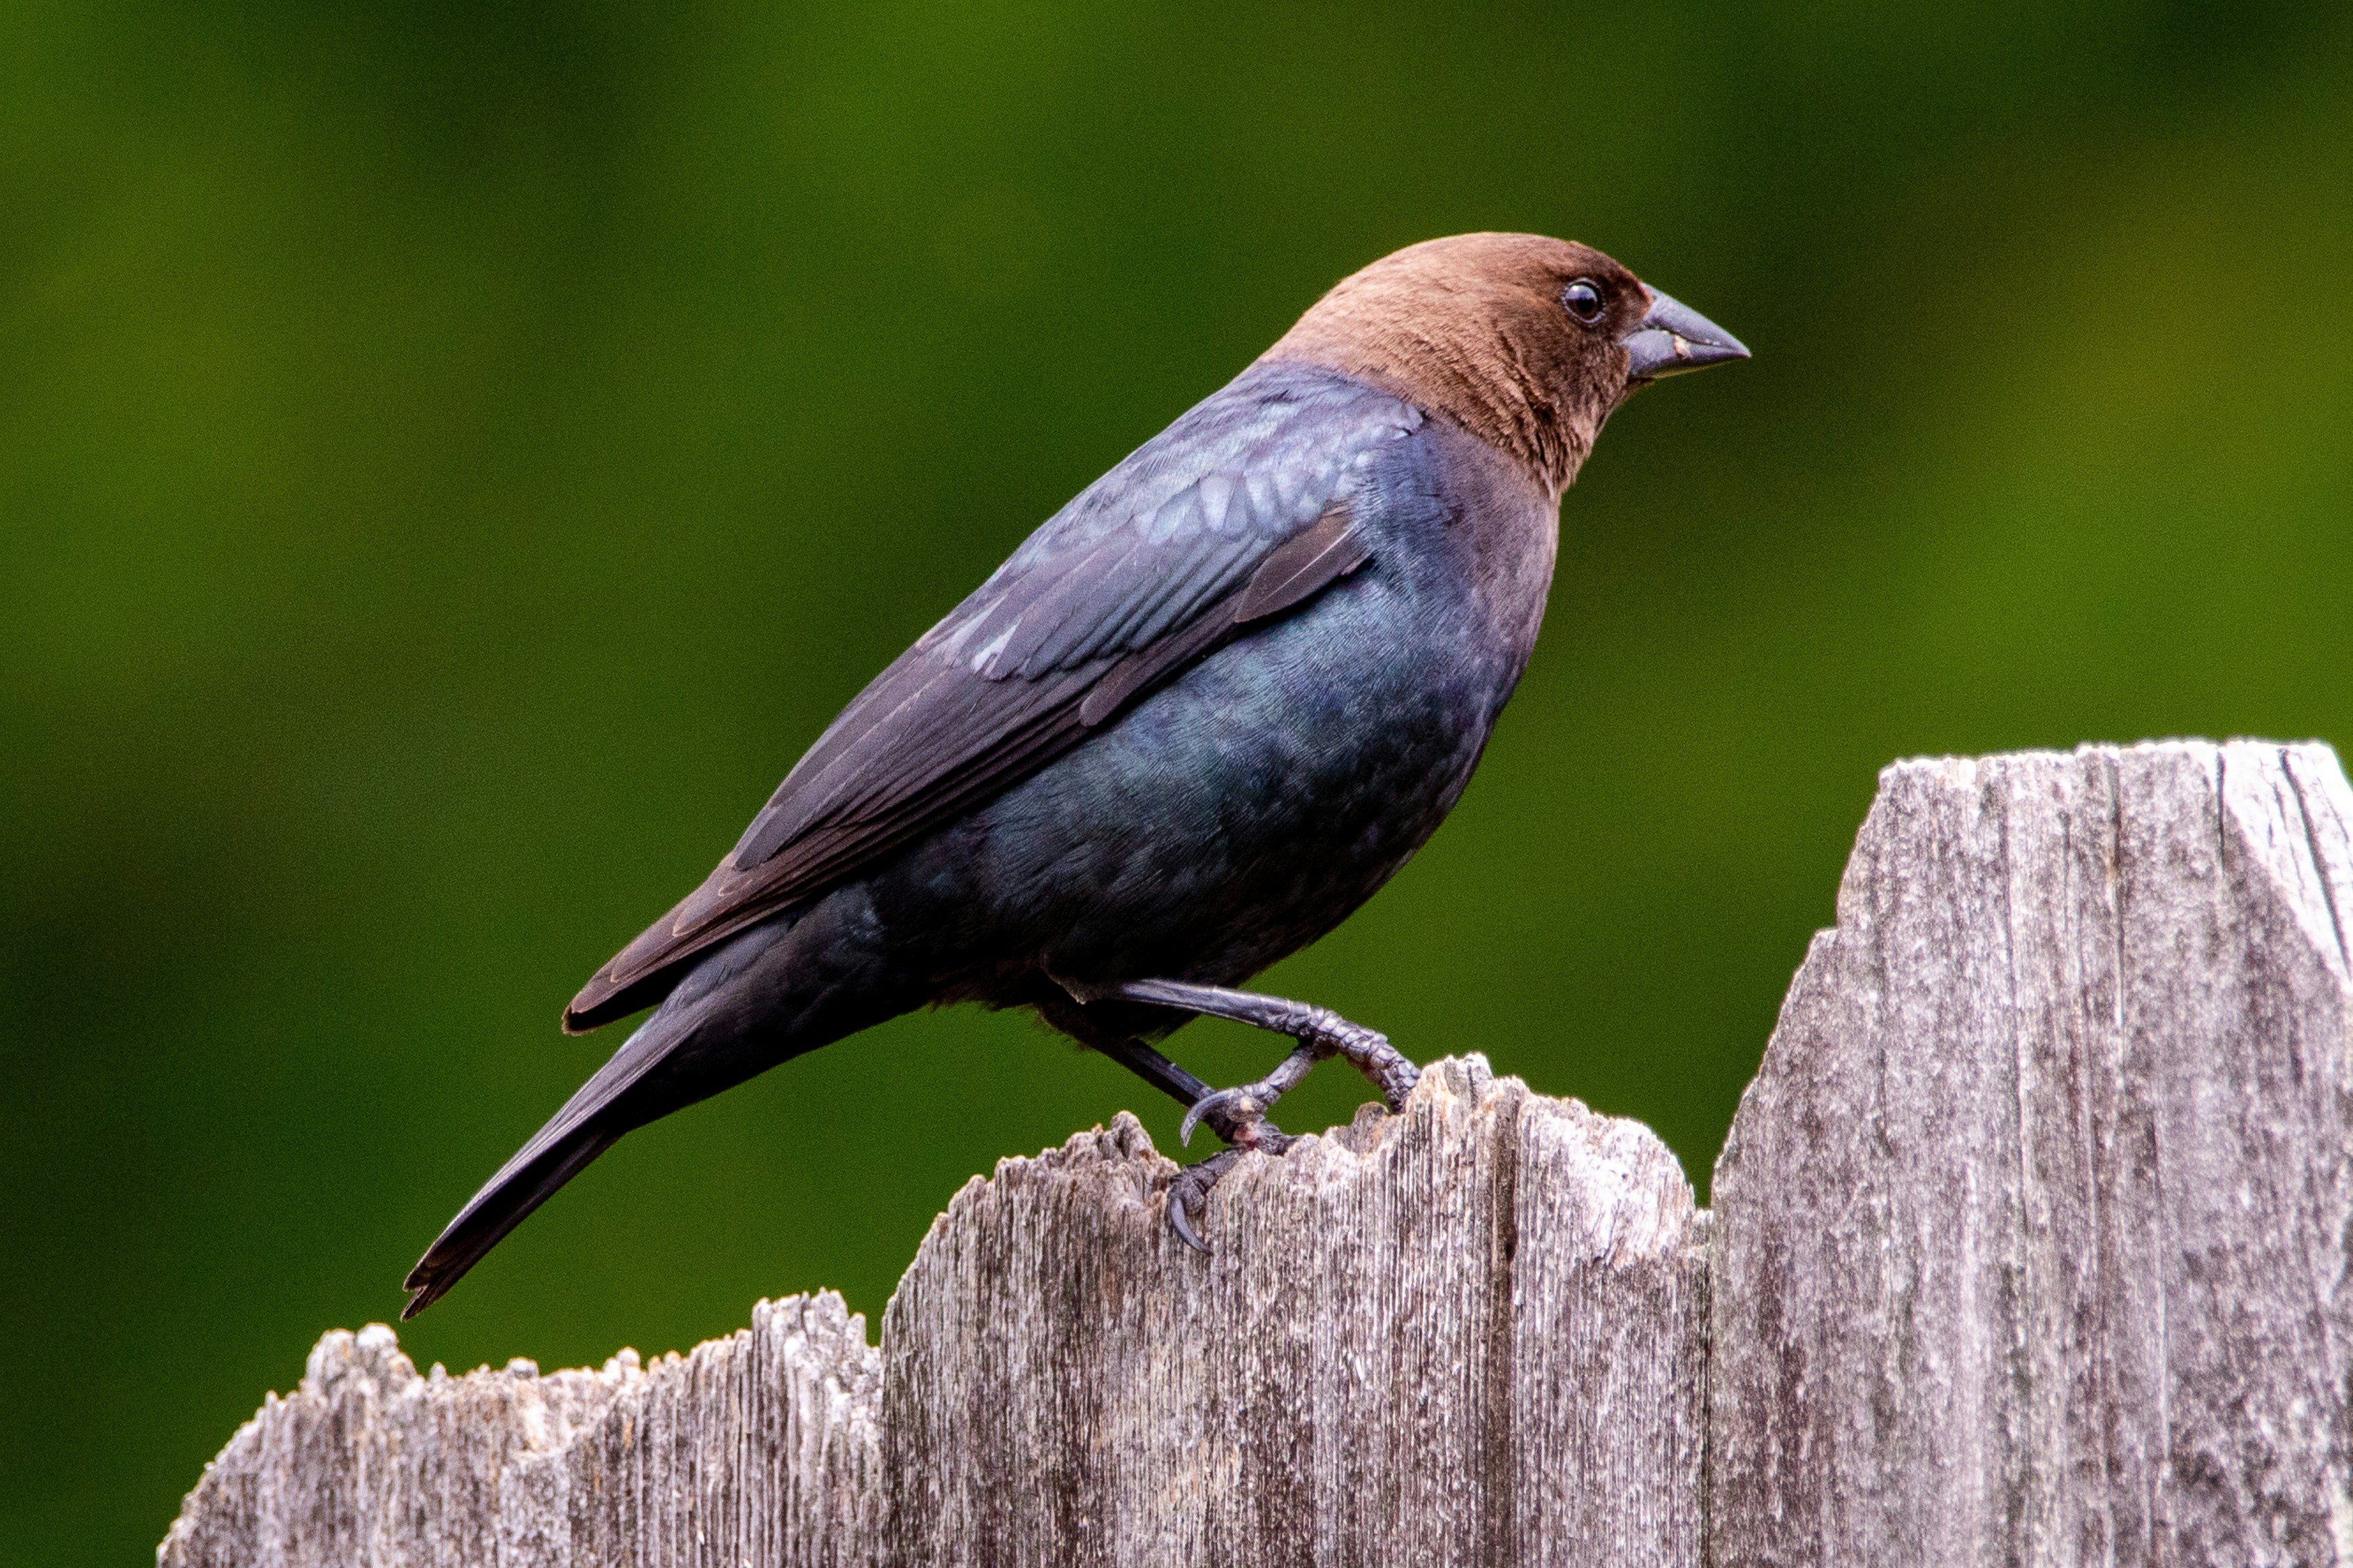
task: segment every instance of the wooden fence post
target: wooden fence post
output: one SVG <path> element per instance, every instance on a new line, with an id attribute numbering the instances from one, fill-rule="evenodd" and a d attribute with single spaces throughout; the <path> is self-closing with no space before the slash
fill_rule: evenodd
<path id="1" fill-rule="evenodd" d="M 1212 1199 L 1207 1260 L 1175 1246 L 1159 1216 L 1171 1166 L 1130 1117 L 968 1184 L 935 1224 L 886 1312 L 879 1353 L 833 1295 L 760 1304 L 750 1330 L 645 1367 L 627 1352 L 597 1372 L 418 1377 L 383 1327 L 322 1340 L 296 1394 L 269 1400 L 206 1470 L 159 1552 L 162 1564 L 939 1564 L 2353 1563 L 2348 1252 L 2353 1235 L 2353 997 L 2344 929 L 2353 915 L 2353 794 L 2326 747 L 2180 744 L 1900 764 L 1887 771 L 1841 890 L 1838 928 L 1816 938 L 1718 1166 L 1713 1219 L 1649 1131 L 1492 1077 L 1477 1057 L 1434 1066 L 1399 1119 L 1376 1115 L 1236 1172 Z"/>
<path id="2" fill-rule="evenodd" d="M 1712 1495 L 1718 1563 L 2321 1563 L 2353 1561 L 2348 1483 L 2348 1226 L 2353 1226 L 2353 1079 L 2346 931 L 2353 917 L 2353 795 L 2326 747 L 2167 745 L 1907 764 L 1889 769 L 1842 883 L 1837 929 L 1815 939 L 1716 1170 Z"/>
<path id="3" fill-rule="evenodd" d="M 1533 1094 L 1473 1058 L 1428 1070 L 1401 1118 L 1369 1110 L 1349 1129 L 1241 1169 L 1213 1194 L 1205 1259 L 1176 1242 L 1162 1215 L 1167 1172 L 1132 1118 L 1034 1162 L 1006 1162 L 992 1183 L 970 1184 L 936 1225 L 885 1315 L 882 1424 L 893 1563 L 1508 1563 L 1545 1561 L 1551 1542 L 1631 1568 L 1696 1562 L 1701 1534 L 1705 1256 L 1690 1189 L 1670 1152 L 1646 1129 Z"/>

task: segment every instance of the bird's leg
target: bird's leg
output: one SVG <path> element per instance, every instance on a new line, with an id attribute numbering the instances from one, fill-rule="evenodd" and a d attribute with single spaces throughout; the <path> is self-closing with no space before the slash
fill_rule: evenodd
<path id="1" fill-rule="evenodd" d="M 1116 1000 L 1167 1007 L 1229 1019 L 1292 1037 L 1300 1043 L 1272 1071 L 1255 1083 L 1197 1094 L 1191 1100 L 1179 1133 L 1187 1144 L 1196 1125 L 1206 1121 L 1231 1147 L 1181 1172 L 1169 1194 L 1168 1218 L 1181 1238 L 1199 1250 L 1208 1251 L 1190 1224 L 1188 1211 L 1199 1209 L 1217 1181 L 1250 1148 L 1277 1154 L 1293 1141 L 1266 1121 L 1266 1112 L 1282 1095 L 1297 1087 L 1319 1061 L 1343 1055 L 1377 1088 L 1392 1114 L 1400 1110 L 1419 1077 L 1419 1069 L 1380 1034 L 1321 1007 L 1272 996 L 1183 982 L 1147 979 L 1068 989 L 1082 1002 Z M 1131 1040 L 1128 1047 L 1182 1074 L 1149 1048 Z M 1129 1061 L 1131 1068 L 1151 1079 L 1145 1068 Z"/>
<path id="2" fill-rule="evenodd" d="M 1136 1039 L 1099 1034 L 1095 1047 L 1188 1106 L 1182 1128 L 1187 1142 L 1195 1124 L 1205 1120 L 1229 1146 L 1208 1159 L 1180 1170 L 1169 1191 L 1166 1212 L 1169 1226 L 1186 1244 L 1206 1254 L 1209 1249 L 1191 1224 L 1191 1214 L 1201 1210 L 1213 1185 L 1246 1153 L 1254 1150 L 1278 1155 L 1294 1140 L 1266 1118 L 1263 1105 L 1231 1100 Z"/>
<path id="3" fill-rule="evenodd" d="M 1184 1242 L 1204 1254 L 1209 1250 L 1192 1226 L 1190 1214 L 1200 1210 L 1216 1182 L 1246 1153 L 1253 1150 L 1279 1155 L 1294 1140 L 1265 1117 L 1265 1104 L 1295 1083 L 1317 1059 L 1303 1045 L 1293 1058 L 1307 1056 L 1304 1063 L 1261 1103 L 1240 1102 L 1211 1089 L 1208 1084 L 1139 1039 L 1105 1028 L 1085 1013 L 1084 1002 L 1110 997 L 1110 991 L 1057 981 L 1069 998 L 1040 997 L 1038 1008 L 1055 1026 L 1120 1064 L 1188 1108 L 1183 1130 L 1187 1142 L 1192 1127 L 1204 1121 L 1229 1146 L 1208 1159 L 1182 1169 L 1171 1185 L 1166 1213 L 1170 1226 Z"/>
<path id="4" fill-rule="evenodd" d="M 1189 1110 L 1213 1091 L 1208 1084 L 1143 1041 L 1106 1030 L 1089 1030 L 1085 1040 L 1088 1046 L 1115 1061 Z"/>
<path id="5" fill-rule="evenodd" d="M 1187 1108 L 1186 1131 L 1205 1121 L 1220 1138 L 1231 1144 L 1278 1152 L 1292 1141 L 1261 1114 L 1247 1118 L 1229 1103 L 1202 1105 L 1218 1098 L 1207 1083 L 1137 1038 L 1103 1026 L 1080 1005 L 1043 998 L 1037 1005 L 1051 1025 L 1116 1062 Z M 1074 1003 L 1082 993 L 1064 983 Z M 1091 1001 L 1104 994 L 1091 989 L 1082 994 Z"/>
<path id="6" fill-rule="evenodd" d="M 1196 984 L 1157 979 L 1113 983 L 1092 989 L 1088 999 L 1140 1002 L 1228 1019 L 1288 1036 L 1300 1042 L 1291 1055 L 1259 1082 L 1215 1091 L 1192 1101 L 1180 1134 L 1187 1142 L 1195 1124 L 1229 1107 L 1247 1118 L 1261 1115 L 1280 1097 L 1301 1083 L 1317 1062 L 1335 1056 L 1345 1057 L 1379 1090 L 1389 1111 L 1399 1111 L 1419 1078 L 1419 1069 L 1381 1034 L 1322 1007 L 1272 996 Z"/>

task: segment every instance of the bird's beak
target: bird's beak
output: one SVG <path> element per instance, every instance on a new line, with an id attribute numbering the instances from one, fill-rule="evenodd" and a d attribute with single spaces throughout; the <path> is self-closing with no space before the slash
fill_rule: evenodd
<path id="1" fill-rule="evenodd" d="M 1629 354 L 1629 381 L 1649 380 L 1751 357 L 1748 350 L 1731 334 L 1672 298 L 1645 286 L 1651 304 L 1645 316 L 1619 342 Z"/>

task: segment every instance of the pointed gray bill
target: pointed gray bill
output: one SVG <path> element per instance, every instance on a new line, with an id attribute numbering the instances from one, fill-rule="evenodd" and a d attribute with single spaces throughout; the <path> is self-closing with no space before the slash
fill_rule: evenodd
<path id="1" fill-rule="evenodd" d="M 1649 289 L 1651 304 L 1644 318 L 1620 342 L 1629 353 L 1629 380 L 1649 380 L 1751 357 L 1748 350 L 1731 334 L 1677 300 L 1654 289 Z"/>

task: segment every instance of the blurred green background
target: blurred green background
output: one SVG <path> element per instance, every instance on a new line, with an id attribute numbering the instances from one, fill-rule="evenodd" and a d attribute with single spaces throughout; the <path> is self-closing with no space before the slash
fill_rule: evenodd
<path id="1" fill-rule="evenodd" d="M 0 1560 L 59 1564 L 138 1560 L 210 1457 L 325 1329 L 393 1317 L 404 1268 L 470 1192 L 621 1038 L 555 1032 L 575 985 L 705 871 L 835 709 L 1068 495 L 1245 363 L 1336 277 L 1402 243 L 1474 227 L 1539 229 L 1594 242 L 1746 339 L 1757 361 L 1648 392 L 1619 416 L 1568 502 L 1546 637 L 1474 787 L 1434 845 L 1362 915 L 1269 982 L 1386 1028 L 1419 1057 L 1477 1048 L 1536 1086 L 1652 1122 L 1701 1183 L 1887 760 L 2176 733 L 2353 737 L 2353 11 L 2341 5 L 1668 4 L 1547 8 L 568 4 L 13 4 L 0 13 Z M 932 1215 L 967 1176 L 1133 1106 L 1172 1148 L 1175 1110 L 1020 1019 L 957 1013 L 902 1019 L 633 1136 L 402 1337 L 417 1362 L 591 1363 L 626 1342 L 652 1353 L 733 1330 L 756 1297 L 832 1285 L 875 1316 Z M 1199 1026 L 1174 1049 L 1219 1082 L 1272 1061 L 1265 1038 Z M 1328 1068 L 1284 1115 L 1299 1130 L 1345 1118 L 1361 1086 Z"/>

